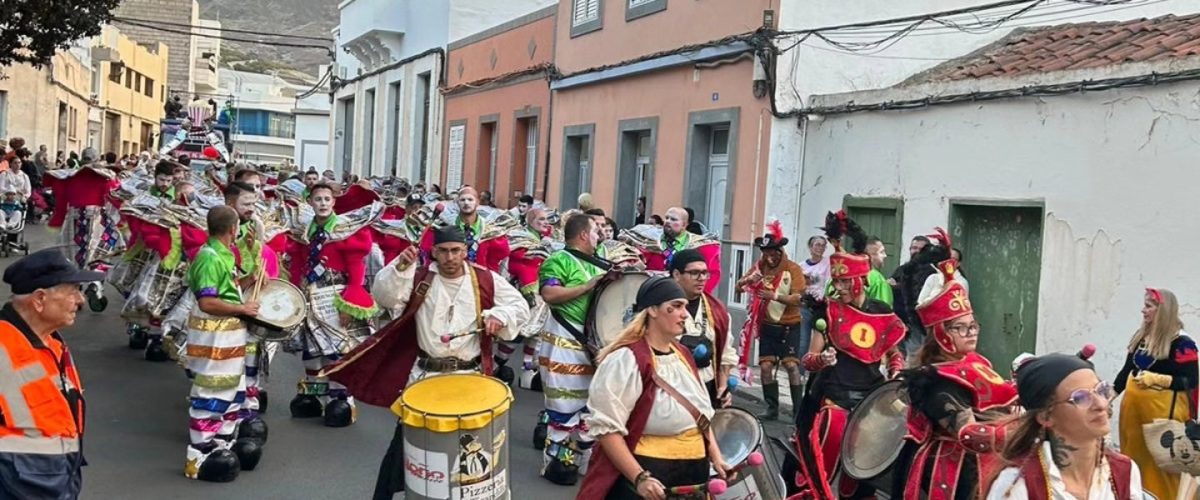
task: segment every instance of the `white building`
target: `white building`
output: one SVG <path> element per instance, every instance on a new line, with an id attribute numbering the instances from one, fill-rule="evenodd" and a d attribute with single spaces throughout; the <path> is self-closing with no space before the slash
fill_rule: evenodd
<path id="1" fill-rule="evenodd" d="M 495 25 L 497 19 L 510 19 L 545 6 L 545 0 L 445 0 L 436 2 L 417 0 L 343 0 L 339 5 L 340 25 L 333 31 L 337 46 L 335 68 L 335 101 L 331 112 L 330 163 L 334 170 L 362 175 L 394 175 L 433 182 L 440 177 L 441 159 L 442 99 L 438 89 L 443 80 L 442 70 L 446 44 Z"/>
<path id="2" fill-rule="evenodd" d="M 1012 356 L 1022 351 L 1075 351 L 1087 342 L 1097 344 L 1100 377 L 1111 380 L 1123 362 L 1126 343 L 1139 324 L 1145 287 L 1171 288 L 1179 296 L 1184 324 L 1200 322 L 1200 286 L 1194 278 L 1191 249 L 1197 241 L 1194 217 L 1195 158 L 1200 155 L 1200 97 L 1200 43 L 1185 32 L 1200 29 L 1200 15 L 1144 20 L 1131 10 L 1121 15 L 1130 21 L 1027 28 L 980 48 L 972 44 L 953 44 L 961 57 L 944 62 L 872 61 L 870 69 L 834 68 L 847 81 L 888 88 L 829 94 L 838 77 L 805 78 L 804 88 L 827 93 L 804 96 L 804 120 L 779 127 L 772 154 L 775 213 L 788 213 L 794 228 L 818 227 L 826 211 L 845 208 L 870 231 L 891 240 L 890 253 L 906 255 L 907 237 L 947 226 L 964 255 L 963 267 L 983 332 L 979 346 L 1005 374 Z M 1110 79 L 1129 85 L 1113 89 L 1086 83 Z M 794 239 L 803 243 L 811 229 Z"/>
<path id="3" fill-rule="evenodd" d="M 214 20 L 198 19 L 198 26 L 203 27 L 198 32 L 212 37 L 195 37 L 193 48 L 195 53 L 193 86 L 196 94 L 211 95 L 219 91 L 220 84 L 220 72 L 221 40 L 213 37 L 221 36 L 222 24 L 218 21 Z"/>
<path id="4" fill-rule="evenodd" d="M 295 120 L 294 152 L 293 157 L 296 164 L 303 169 L 314 168 L 321 172 L 329 168 L 329 160 L 330 98 L 327 86 L 323 86 L 306 96 L 301 94 L 296 97 L 293 113 Z M 322 66 L 317 74 L 324 75 L 328 70 L 328 66 Z"/>
<path id="5" fill-rule="evenodd" d="M 295 118 L 293 112 L 296 106 L 296 96 L 307 88 L 287 82 L 278 76 L 225 69 L 220 73 L 220 96 L 216 99 L 221 110 L 231 106 L 232 130 L 236 159 L 247 162 L 275 164 L 292 159 L 295 151 Z"/>

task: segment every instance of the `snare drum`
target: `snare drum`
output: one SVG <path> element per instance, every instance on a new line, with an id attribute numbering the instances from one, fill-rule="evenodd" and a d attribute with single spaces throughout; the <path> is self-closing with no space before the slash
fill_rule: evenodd
<path id="1" fill-rule="evenodd" d="M 512 389 L 497 379 L 477 374 L 448 374 L 428 377 L 410 384 L 391 407 L 403 423 L 406 499 L 487 499 L 506 500 L 510 498 L 507 467 L 509 462 L 508 441 L 508 411 L 513 399 Z"/>
<path id="2" fill-rule="evenodd" d="M 258 317 L 245 318 L 248 323 L 255 326 L 251 333 L 262 340 L 273 341 L 284 341 L 290 339 L 297 333 L 307 314 L 307 307 L 304 296 L 300 289 L 289 282 L 278 279 L 272 279 L 266 281 L 260 291 L 258 299 L 260 305 Z"/>
<path id="3" fill-rule="evenodd" d="M 589 346 L 597 352 L 615 340 L 634 317 L 633 307 L 638 289 L 651 276 L 644 272 L 624 272 L 614 281 L 605 283 L 597 287 L 588 311 L 585 330 Z"/>
<path id="4" fill-rule="evenodd" d="M 752 498 L 767 500 L 780 500 L 785 498 L 785 484 L 780 472 L 780 467 L 771 450 L 763 445 L 765 433 L 759 420 L 747 411 L 737 408 L 726 408 L 717 410 L 711 420 L 711 428 L 725 463 L 730 467 L 739 468 L 737 475 L 724 493 L 713 496 L 719 500 L 726 500 Z M 750 458 L 755 452 L 764 459 L 760 465 L 749 465 Z"/>

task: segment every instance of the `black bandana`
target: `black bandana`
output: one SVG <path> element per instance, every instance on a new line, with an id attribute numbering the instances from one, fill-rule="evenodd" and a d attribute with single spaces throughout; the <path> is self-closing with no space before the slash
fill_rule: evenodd
<path id="1" fill-rule="evenodd" d="M 1081 358 L 1077 355 L 1061 354 L 1056 353 L 1037 357 L 1020 366 L 1016 374 L 1018 395 L 1022 405 L 1027 409 L 1033 411 L 1045 409 L 1052 404 L 1058 386 L 1063 380 L 1076 371 L 1083 369 L 1093 369 L 1092 363 Z"/>
<path id="2" fill-rule="evenodd" d="M 674 271 L 683 272 L 690 263 L 697 262 L 706 262 L 703 256 L 697 249 L 686 249 L 678 252 L 674 254 L 669 271 Z"/>
<path id="3" fill-rule="evenodd" d="M 672 278 L 665 276 L 658 276 L 649 279 L 641 285 L 636 295 L 636 302 L 634 305 L 634 311 L 639 312 L 651 306 L 656 306 L 677 299 L 685 299 L 686 295 L 680 286 Z"/>
<path id="4" fill-rule="evenodd" d="M 461 229 L 455 226 L 446 226 L 434 230 L 434 244 L 436 245 L 446 243 L 466 243 L 467 238 L 465 232 Z"/>

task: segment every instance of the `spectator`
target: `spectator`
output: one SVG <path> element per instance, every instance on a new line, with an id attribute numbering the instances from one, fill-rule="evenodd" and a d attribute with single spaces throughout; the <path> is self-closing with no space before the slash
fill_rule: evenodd
<path id="1" fill-rule="evenodd" d="M 68 168 L 76 169 L 81 167 L 81 161 L 79 156 L 76 152 L 72 151 L 69 156 L 69 158 L 64 165 Z"/>
<path id="2" fill-rule="evenodd" d="M 579 210 L 585 212 L 591 209 L 595 208 L 593 199 L 591 193 L 583 193 L 578 196 L 577 201 L 577 206 Z"/>
<path id="3" fill-rule="evenodd" d="M 26 175 L 30 182 L 31 188 L 35 190 L 40 189 L 42 185 L 42 174 L 36 166 L 31 153 L 27 148 L 22 148 L 17 151 L 17 157 L 21 162 L 21 169 Z"/>
<path id="4" fill-rule="evenodd" d="M 825 257 L 828 241 L 824 236 L 814 235 L 808 239 L 807 246 L 810 256 L 798 264 L 804 274 L 806 283 L 801 312 L 802 316 L 799 347 L 806 351 L 809 347 L 811 340 L 811 332 L 816 318 L 824 316 L 824 305 L 827 287 L 830 283 L 830 266 L 829 259 Z M 802 365 L 800 371 L 802 377 L 806 377 L 805 370 Z"/>
<path id="5" fill-rule="evenodd" d="M 20 201 L 27 202 L 32 194 L 32 189 L 29 177 L 26 173 L 22 171 L 22 163 L 20 158 L 13 158 L 8 163 L 8 169 L 0 173 L 0 192 L 7 192 L 11 191 L 18 194 Z"/>
<path id="6" fill-rule="evenodd" d="M 530 195 L 527 194 L 520 197 L 516 208 L 516 214 L 521 223 L 525 224 L 525 214 L 534 206 L 534 198 Z"/>
<path id="7" fill-rule="evenodd" d="M 879 237 L 869 237 L 866 250 L 871 262 L 871 270 L 868 275 L 867 295 L 871 298 L 893 306 L 893 289 L 881 271 L 887 256 L 885 245 Z"/>
<path id="8" fill-rule="evenodd" d="M 34 156 L 34 165 L 38 171 L 44 173 L 49 167 L 49 158 L 47 146 L 43 144 L 39 146 L 38 152 Z"/>
<path id="9" fill-rule="evenodd" d="M 495 205 L 491 191 L 485 190 L 480 193 L 480 205 L 495 208 Z"/>
<path id="10" fill-rule="evenodd" d="M 81 448 L 84 410 L 83 391 L 79 375 L 59 330 L 75 323 L 77 310 L 85 303 L 80 284 L 102 280 L 103 273 L 80 270 L 62 254 L 61 249 L 52 248 L 39 251 L 14 262 L 3 274 L 3 281 L 11 286 L 12 299 L 0 309 L 0 355 L 6 358 L 0 365 L 0 379 L 19 388 L 6 394 L 6 418 L 0 420 L 0 459 L 0 498 L 45 498 L 74 499 L 79 496 L 82 484 L 81 471 L 83 457 Z M 39 369 L 31 372 L 31 366 Z"/>
<path id="11" fill-rule="evenodd" d="M 105 164 L 109 166 L 113 166 L 117 164 L 118 158 L 117 153 L 109 151 L 103 156 L 103 160 Z"/>
<path id="12" fill-rule="evenodd" d="M 336 179 L 335 172 L 331 169 L 326 169 L 322 174 L 326 182 L 331 184 L 336 183 Z"/>
<path id="13" fill-rule="evenodd" d="M 635 218 L 634 225 L 640 225 L 645 224 L 646 214 L 645 216 L 646 202 L 646 196 L 641 196 L 637 198 L 635 208 Z"/>
<path id="14" fill-rule="evenodd" d="M 650 217 L 650 224 L 658 227 L 662 227 L 664 222 L 660 215 L 655 214 Z"/>
<path id="15" fill-rule="evenodd" d="M 918 303 L 923 303 L 927 300 L 931 299 L 944 288 L 944 277 L 941 272 L 936 272 L 926 278 L 918 299 Z M 960 250 L 956 248 L 951 248 L 950 252 L 950 256 L 958 261 L 958 265 L 955 271 L 955 280 L 961 283 L 964 289 L 969 293 L 969 284 L 962 272 L 962 254 Z"/>
<path id="16" fill-rule="evenodd" d="M 55 168 L 57 169 L 66 168 L 66 161 L 65 152 L 60 150 L 56 153 L 55 164 Z"/>
<path id="17" fill-rule="evenodd" d="M 702 235 L 706 232 L 704 226 L 695 220 L 695 210 L 689 207 L 685 207 L 685 211 L 687 214 L 688 220 L 686 224 L 686 231 L 698 235 Z"/>

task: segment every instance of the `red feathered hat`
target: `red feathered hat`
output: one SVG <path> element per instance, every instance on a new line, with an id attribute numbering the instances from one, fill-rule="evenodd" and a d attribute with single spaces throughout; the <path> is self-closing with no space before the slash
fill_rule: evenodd
<path id="1" fill-rule="evenodd" d="M 336 198 L 334 210 L 339 214 L 343 214 L 370 205 L 374 202 L 380 200 L 378 193 L 359 184 L 354 184 L 347 189 L 345 193 Z"/>
<path id="2" fill-rule="evenodd" d="M 761 237 L 754 239 L 754 245 L 762 249 L 778 249 L 787 245 L 789 241 L 784 235 L 781 222 L 776 219 L 768 223 L 766 233 Z"/>
<path id="3" fill-rule="evenodd" d="M 866 277 L 871 271 L 870 258 L 865 252 L 866 237 L 859 226 L 842 211 L 827 213 L 824 229 L 828 239 L 835 249 L 835 253 L 830 258 L 830 271 L 832 279 L 849 279 Z M 843 249 L 842 238 L 849 235 L 854 243 L 854 248 L 849 253 Z"/>

